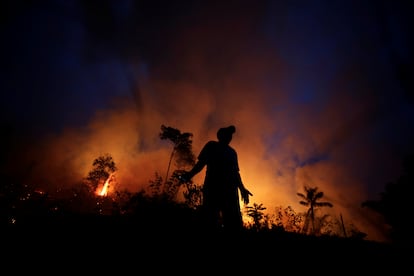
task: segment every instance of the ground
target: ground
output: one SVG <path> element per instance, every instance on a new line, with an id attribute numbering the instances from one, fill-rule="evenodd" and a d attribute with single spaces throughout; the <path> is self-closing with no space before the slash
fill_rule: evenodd
<path id="1" fill-rule="evenodd" d="M 39 218 L 23 223 L 3 227 L 4 251 L 4 266 L 10 265 L 16 269 L 15 262 L 22 270 L 25 263 L 30 265 L 31 269 L 35 268 L 40 270 L 52 267 L 70 270 L 75 269 L 108 272 L 110 268 L 116 268 L 120 271 L 145 270 L 146 274 L 171 273 L 176 272 L 193 274 L 218 273 L 223 270 L 235 273 L 249 274 L 267 270 L 269 274 L 276 274 L 280 271 L 319 273 L 318 271 L 341 273 L 363 273 L 392 272 L 394 276 L 404 273 L 410 264 L 408 258 L 410 254 L 405 246 L 361 240 L 327 237 L 315 237 L 283 232 L 255 232 L 247 231 L 239 233 L 207 232 L 191 225 L 149 226 L 132 218 L 105 219 L 85 216 L 86 217 L 72 217 L 53 221 Z"/>

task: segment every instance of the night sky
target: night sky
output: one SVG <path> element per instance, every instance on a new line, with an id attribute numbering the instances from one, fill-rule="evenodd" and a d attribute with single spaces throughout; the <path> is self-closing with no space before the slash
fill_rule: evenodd
<path id="1" fill-rule="evenodd" d="M 1 124 L 4 131 L 2 140 L 6 159 L 4 169 L 43 189 L 55 189 L 79 183 L 91 168 L 93 160 L 101 154 L 110 153 L 118 165 L 117 179 L 118 187 L 136 191 L 146 186 L 156 173 L 165 174 L 172 145 L 159 138 L 160 126 L 165 125 L 193 134 L 193 148 L 196 155 L 206 141 L 216 139 L 217 128 L 234 124 L 237 130 L 231 144 L 238 152 L 242 178 L 247 188 L 254 194 L 251 201 L 264 204 L 270 213 L 278 206 L 293 206 L 296 211 L 304 211 L 296 194 L 303 191 L 303 185 L 317 186 L 335 207 L 330 211 L 368 234 L 368 239 L 382 240 L 380 219 L 360 206 L 364 200 L 377 199 L 387 183 L 400 176 L 402 157 L 414 151 L 413 42 L 413 17 L 404 1 L 157 1 L 12 1 L 6 0 L 1 3 L 1 49 L 3 69 L 1 85 Z M 193 179 L 200 184 L 204 173 Z"/>

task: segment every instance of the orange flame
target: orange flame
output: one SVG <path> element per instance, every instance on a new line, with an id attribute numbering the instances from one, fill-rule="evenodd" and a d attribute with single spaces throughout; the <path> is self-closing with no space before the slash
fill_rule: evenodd
<path id="1" fill-rule="evenodd" d="M 113 181 L 114 174 L 112 172 L 112 175 L 111 173 L 105 182 L 100 192 L 99 193 L 100 196 L 107 196 L 109 187 L 111 182 Z"/>

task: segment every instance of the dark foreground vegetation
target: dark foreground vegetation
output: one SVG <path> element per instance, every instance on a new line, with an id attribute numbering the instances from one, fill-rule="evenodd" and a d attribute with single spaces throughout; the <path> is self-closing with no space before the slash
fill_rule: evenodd
<path id="1" fill-rule="evenodd" d="M 282 271 L 293 273 L 305 272 L 331 275 L 347 273 L 374 273 L 387 271 L 397 275 L 403 274 L 409 264 L 411 252 L 405 246 L 350 238 L 328 237 L 319 237 L 277 230 L 260 230 L 246 229 L 239 233 L 229 233 L 223 230 L 212 232 L 205 231 L 201 226 L 198 212 L 174 206 L 160 206 L 130 215 L 63 214 L 21 216 L 13 223 L 8 222 L 2 225 L 3 251 L 3 265 L 15 267 L 16 263 L 20 264 L 22 269 L 30 267 L 41 272 L 51 272 L 55 275 L 60 274 L 56 270 L 76 271 L 105 272 L 115 268 L 119 276 L 133 270 L 138 276 L 141 271 L 147 271 L 146 275 L 180 273 L 195 275 L 209 273 L 219 274 L 226 272 L 258 275 L 263 273 L 278 274 Z"/>

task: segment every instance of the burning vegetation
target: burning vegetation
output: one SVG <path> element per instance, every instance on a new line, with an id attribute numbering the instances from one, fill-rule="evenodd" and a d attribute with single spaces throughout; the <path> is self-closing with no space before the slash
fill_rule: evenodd
<path id="1" fill-rule="evenodd" d="M 193 165 L 195 159 L 192 149 L 192 133 L 182 133 L 177 129 L 171 127 L 161 126 L 160 139 L 170 140 L 173 145 L 165 176 L 161 176 L 159 172 L 154 172 L 154 178 L 149 180 L 147 188 L 134 193 L 128 190 L 120 190 L 116 177 L 118 170 L 117 164 L 110 153 L 104 154 L 93 160 L 91 169 L 84 179 L 77 185 L 66 189 L 58 189 L 54 191 L 45 191 L 33 185 L 17 182 L 11 178 L 3 177 L 4 184 L 0 193 L 2 208 L 1 218 L 3 225 L 11 226 L 24 224 L 29 222 L 59 219 L 61 221 L 70 216 L 89 216 L 111 218 L 121 218 L 152 227 L 163 227 L 167 225 L 180 225 L 184 227 L 197 224 L 202 200 L 202 185 L 192 182 L 180 182 L 180 176 L 188 167 Z M 264 204 L 253 202 L 244 208 L 243 215 L 246 229 L 256 232 L 261 231 L 279 231 L 315 236 L 330 236 L 363 239 L 367 236 L 351 223 L 345 224 L 342 217 L 336 218 L 324 212 L 325 207 L 335 207 L 331 203 L 324 201 L 324 193 L 316 187 L 304 187 L 305 193 L 297 193 L 300 198 L 300 203 L 308 208 L 303 212 L 297 212 L 290 206 L 278 206 L 274 213 L 267 213 Z M 370 201 L 367 206 L 381 206 L 381 200 L 375 205 Z"/>

